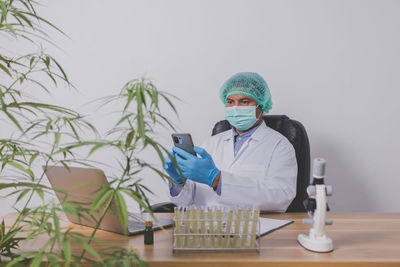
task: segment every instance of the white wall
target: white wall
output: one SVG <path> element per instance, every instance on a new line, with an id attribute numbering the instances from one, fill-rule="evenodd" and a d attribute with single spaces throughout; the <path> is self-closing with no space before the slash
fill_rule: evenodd
<path id="1" fill-rule="evenodd" d="M 97 97 L 117 93 L 127 80 L 144 75 L 152 79 L 159 88 L 179 96 L 186 103 L 178 103 L 180 119 L 175 121 L 181 131 L 192 133 L 195 143 L 200 143 L 209 136 L 214 123 L 223 118 L 223 107 L 218 97 L 218 89 L 229 76 L 240 71 L 256 71 L 266 79 L 270 87 L 273 99 L 272 114 L 285 114 L 302 122 L 308 131 L 313 157 L 325 157 L 328 163 L 326 182 L 334 186 L 334 195 L 329 200 L 333 211 L 361 211 L 400 212 L 400 197 L 396 190 L 400 185 L 398 172 L 400 143 L 398 136 L 400 128 L 397 117 L 399 112 L 400 34 L 400 2 L 387 0 L 367 1 L 363 0 L 339 1 L 299 0 L 277 1 L 233 0 L 171 1 L 160 0 L 140 1 L 59 0 L 46 2 L 39 12 L 66 32 L 71 40 L 55 34 L 54 38 L 64 51 L 49 47 L 48 51 L 54 53 L 65 68 L 80 93 L 59 89 L 53 96 L 53 101 L 88 112 L 82 105 Z M 167 200 L 166 185 L 160 185 L 158 178 L 149 176 L 146 183 L 158 194 L 152 198 L 154 202 Z M 92 117 L 100 127 L 109 127 L 112 123 L 99 114 Z M 169 136 L 165 134 L 159 138 L 164 144 L 169 145 Z"/>

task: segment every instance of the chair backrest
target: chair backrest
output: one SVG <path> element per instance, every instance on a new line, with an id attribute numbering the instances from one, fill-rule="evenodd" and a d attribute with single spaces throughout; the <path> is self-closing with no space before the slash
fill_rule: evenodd
<path id="1" fill-rule="evenodd" d="M 300 122 L 291 119 L 285 115 L 264 115 L 263 118 L 267 126 L 277 131 L 286 137 L 292 144 L 295 150 L 298 167 L 297 188 L 296 196 L 288 208 L 286 212 L 306 212 L 303 203 L 307 196 L 306 191 L 307 187 L 310 183 L 310 149 L 308 137 L 305 128 Z M 227 120 L 223 120 L 216 123 L 212 131 L 212 135 L 218 134 L 231 128 L 231 126 Z"/>

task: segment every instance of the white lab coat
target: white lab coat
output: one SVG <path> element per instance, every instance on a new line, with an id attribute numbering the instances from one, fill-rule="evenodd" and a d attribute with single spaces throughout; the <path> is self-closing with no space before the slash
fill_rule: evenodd
<path id="1" fill-rule="evenodd" d="M 174 204 L 184 206 L 192 205 L 201 206 L 220 206 L 249 207 L 265 211 L 284 212 L 294 198 L 296 193 L 297 165 L 294 148 L 284 136 L 269 127 L 263 122 L 242 146 L 235 157 L 232 130 L 225 131 L 209 138 L 203 146 L 212 157 L 216 166 L 221 172 L 221 192 L 220 196 L 212 188 L 207 185 L 195 182 L 188 179 L 180 193 L 170 199 Z"/>

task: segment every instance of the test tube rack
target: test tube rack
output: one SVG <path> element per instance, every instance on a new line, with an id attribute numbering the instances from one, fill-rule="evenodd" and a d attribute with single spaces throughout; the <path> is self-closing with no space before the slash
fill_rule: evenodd
<path id="1" fill-rule="evenodd" d="M 259 217 L 260 211 L 246 208 L 242 209 L 233 209 L 225 207 L 175 207 L 174 212 L 174 223 L 175 225 L 173 233 L 173 252 L 184 251 L 252 251 L 259 252 L 259 246 L 257 237 L 259 236 Z"/>

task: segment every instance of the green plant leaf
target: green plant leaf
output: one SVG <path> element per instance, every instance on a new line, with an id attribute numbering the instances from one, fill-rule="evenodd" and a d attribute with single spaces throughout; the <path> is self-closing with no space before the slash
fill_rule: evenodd
<path id="1" fill-rule="evenodd" d="M 65 261 L 65 265 L 63 266 L 70 266 L 71 260 L 71 246 L 70 241 L 67 235 L 66 234 L 64 235 L 63 246 Z"/>
<path id="2" fill-rule="evenodd" d="M 137 122 L 137 130 L 138 132 L 140 137 L 144 137 L 145 135 L 145 128 L 144 117 L 142 107 L 143 102 L 142 99 L 142 95 L 141 91 L 136 88 L 136 92 L 137 108 L 137 114 L 136 118 Z M 135 87 L 139 87 L 141 86 L 137 86 Z"/>
<path id="3" fill-rule="evenodd" d="M 29 161 L 29 166 L 32 166 L 32 164 L 39 154 L 39 152 L 35 152 L 37 153 L 34 153 L 31 157 Z"/>
<path id="4" fill-rule="evenodd" d="M 130 189 L 126 188 L 121 188 L 121 192 L 122 191 L 136 201 L 139 205 L 141 207 L 146 211 L 151 214 L 153 214 L 153 213 L 148 205 L 146 205 L 138 195 Z"/>
<path id="5" fill-rule="evenodd" d="M 9 70 L 8 68 L 1 64 L 0 65 L 0 69 L 1 69 L 7 74 L 11 77 L 12 77 L 12 75 Z"/>
<path id="6" fill-rule="evenodd" d="M 58 68 L 63 75 L 65 81 L 68 81 L 68 79 L 67 75 L 60 64 L 58 62 L 54 57 L 50 57 L 52 61 L 56 64 Z"/>
<path id="7" fill-rule="evenodd" d="M 34 176 L 33 172 L 29 169 L 26 168 L 19 164 L 14 161 L 8 161 L 7 164 L 13 166 L 13 167 L 22 171 L 27 174 L 32 178 L 34 178 Z"/>
<path id="8" fill-rule="evenodd" d="M 101 191 L 97 194 L 95 199 L 93 201 L 92 206 L 90 210 L 90 213 L 92 213 L 98 210 L 98 209 L 107 199 L 113 192 L 113 190 L 112 189 L 108 189 L 108 191 L 105 191 L 103 194 L 103 191 Z M 99 199 L 98 197 L 97 199 L 97 195 L 100 195 Z"/>
<path id="9" fill-rule="evenodd" d="M 18 196 L 16 202 L 14 203 L 18 203 L 27 193 L 31 191 L 31 189 L 24 189 Z"/>
<path id="10" fill-rule="evenodd" d="M 26 106 L 31 107 L 37 109 L 42 109 L 49 110 L 57 112 L 64 114 L 73 116 L 77 115 L 77 113 L 70 109 L 64 107 L 53 105 L 48 104 L 44 103 L 34 102 L 19 102 L 17 103 L 10 103 L 8 106 L 7 104 L 7 108 L 16 107 L 24 107 Z"/>
<path id="11" fill-rule="evenodd" d="M 133 138 L 136 132 L 134 131 L 130 131 L 127 136 L 126 139 L 126 145 L 128 148 L 131 144 Z"/>
<path id="12" fill-rule="evenodd" d="M 118 217 L 118 218 L 121 223 L 124 230 L 125 231 L 127 230 L 128 226 L 128 215 L 127 210 L 126 203 L 123 196 L 121 195 L 119 191 L 116 191 L 114 197 L 115 195 L 116 203 L 115 201 L 118 211 L 117 213 Z"/>
<path id="13" fill-rule="evenodd" d="M 21 12 L 16 9 L 13 9 L 13 15 L 15 18 L 19 18 L 23 20 L 27 24 L 31 27 L 33 27 L 33 25 L 31 21 Z M 22 22 L 19 23 L 22 24 Z"/>
<path id="14" fill-rule="evenodd" d="M 39 16 L 34 12 L 20 12 L 22 13 L 26 15 L 26 16 L 30 16 L 35 18 L 40 21 L 41 21 L 50 26 L 59 32 L 65 35 L 63 31 L 57 27 L 49 21 L 40 16 Z M 31 0 L 30 2 L 32 2 Z"/>
<path id="15" fill-rule="evenodd" d="M 55 78 L 54 77 L 53 73 L 47 71 L 43 72 L 46 73 L 49 78 L 53 81 L 54 85 L 57 85 L 57 82 Z"/>
<path id="16" fill-rule="evenodd" d="M 2 12 L 1 14 L 0 25 L 6 20 L 7 16 L 7 8 L 6 4 L 2 1 L 0 1 L 0 7 Z"/>
<path id="17" fill-rule="evenodd" d="M 145 139 L 147 143 L 149 143 L 157 153 L 158 155 L 158 156 L 163 163 L 164 160 L 164 156 L 161 150 L 160 149 L 161 146 L 156 142 L 154 141 L 150 138 L 146 137 Z"/>
<path id="18" fill-rule="evenodd" d="M 39 189 L 35 189 L 35 191 L 41 199 L 43 202 L 44 200 L 44 194 L 43 190 Z"/>
<path id="19" fill-rule="evenodd" d="M 57 146 L 58 146 L 60 140 L 61 134 L 60 132 L 55 132 L 54 135 L 54 145 Z"/>
<path id="20" fill-rule="evenodd" d="M 71 238 L 76 242 L 84 249 L 87 251 L 97 259 L 98 261 L 103 262 L 102 258 L 100 256 L 92 246 L 81 239 L 72 235 Z"/>
<path id="21" fill-rule="evenodd" d="M 21 132 L 23 132 L 23 128 L 22 127 L 18 121 L 12 114 L 8 112 L 5 106 L 3 104 L 3 111 L 9 118 L 17 127 Z"/>
<path id="22" fill-rule="evenodd" d="M 73 132 L 74 135 L 77 140 L 79 141 L 80 139 L 79 135 L 76 129 L 72 123 L 68 120 L 67 119 L 67 123 L 70 127 Z"/>
<path id="23" fill-rule="evenodd" d="M 11 24 L 2 24 L 13 34 L 11 35 L 17 36 L 17 34 L 15 30 Z"/>
<path id="24" fill-rule="evenodd" d="M 48 189 L 52 190 L 52 188 L 44 185 L 42 184 L 35 183 L 23 182 L 20 182 L 16 183 L 0 183 L 0 190 L 2 189 L 14 187 L 13 188 L 21 187 L 36 188 Z"/>
<path id="25" fill-rule="evenodd" d="M 53 207 L 51 211 L 51 215 L 52 215 L 54 227 L 55 232 L 54 232 L 56 240 L 58 243 L 59 245 L 61 238 L 61 233 L 59 220 L 58 216 L 54 207 Z"/>
<path id="26" fill-rule="evenodd" d="M 47 258 L 51 264 L 51 266 L 60 266 L 60 265 L 57 260 L 52 254 L 48 253 L 45 254 Z"/>
<path id="27" fill-rule="evenodd" d="M 36 267 L 40 266 L 44 253 L 43 252 L 39 252 L 41 253 L 36 254 L 33 260 L 30 265 L 30 267 Z"/>

